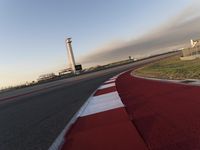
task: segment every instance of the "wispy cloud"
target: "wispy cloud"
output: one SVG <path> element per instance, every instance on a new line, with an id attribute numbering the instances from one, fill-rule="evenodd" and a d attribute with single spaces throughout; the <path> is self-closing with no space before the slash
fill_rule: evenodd
<path id="1" fill-rule="evenodd" d="M 179 14 L 172 18 L 167 22 L 143 36 L 137 39 L 132 40 L 128 41 L 115 41 L 95 50 L 94 52 L 87 56 L 81 59 L 81 62 L 87 65 L 94 65 L 103 63 L 107 63 L 113 61 L 121 60 L 129 57 L 129 55 L 137 58 L 158 53 L 164 52 L 183 47 L 189 45 L 189 40 L 191 39 L 200 38 L 200 14 L 199 9 L 200 7 L 199 2 L 195 2 L 194 4 L 185 9 Z"/>

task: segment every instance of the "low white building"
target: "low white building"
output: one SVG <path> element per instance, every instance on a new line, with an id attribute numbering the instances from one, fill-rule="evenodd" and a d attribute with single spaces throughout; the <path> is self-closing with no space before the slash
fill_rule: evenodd
<path id="1" fill-rule="evenodd" d="M 53 73 L 48 73 L 50 74 L 46 74 L 40 75 L 38 79 L 36 80 L 39 82 L 51 79 L 55 78 L 57 76 Z"/>
<path id="2" fill-rule="evenodd" d="M 191 47 L 182 49 L 182 57 L 179 58 L 182 60 L 192 60 L 198 58 L 200 58 L 200 39 L 198 40 L 191 40 Z"/>

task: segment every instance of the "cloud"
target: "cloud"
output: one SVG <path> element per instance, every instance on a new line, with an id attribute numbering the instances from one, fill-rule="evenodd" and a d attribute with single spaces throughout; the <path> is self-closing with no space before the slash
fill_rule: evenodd
<path id="1" fill-rule="evenodd" d="M 81 63 L 88 65 L 93 65 L 102 64 L 110 62 L 124 59 L 128 58 L 129 55 L 137 58 L 146 56 L 159 53 L 170 51 L 179 48 L 184 47 L 189 45 L 189 40 L 192 39 L 200 38 L 200 19 L 199 4 L 197 1 L 196 5 L 190 6 L 182 11 L 182 12 L 169 20 L 169 21 L 145 35 L 137 39 L 132 40 L 128 41 L 114 41 L 102 47 L 97 49 L 92 53 L 85 57 L 81 58 Z"/>

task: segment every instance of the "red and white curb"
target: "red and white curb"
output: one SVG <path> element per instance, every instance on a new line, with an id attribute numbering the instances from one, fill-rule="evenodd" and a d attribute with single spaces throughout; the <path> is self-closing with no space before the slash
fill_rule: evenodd
<path id="1" fill-rule="evenodd" d="M 142 149 L 146 149 L 145 145 L 144 145 L 142 140 L 138 134 L 135 128 L 132 124 L 125 110 L 124 105 L 121 100 L 117 91 L 116 87 L 115 82 L 117 78 L 120 74 L 119 75 L 112 77 L 97 89 L 81 108 L 74 116 L 69 123 L 61 133 L 49 149 L 50 150 L 83 149 L 122 149 L 120 148 L 127 149 L 137 148 Z"/>
<path id="2" fill-rule="evenodd" d="M 73 117 L 67 125 L 54 142 L 49 149 L 50 150 L 59 150 L 64 142 L 64 137 L 68 130 L 70 129 L 71 125 L 75 123 L 78 117 L 81 117 L 93 114 L 115 108 L 121 107 L 125 106 L 122 103 L 120 98 L 117 92 L 116 93 L 115 82 L 116 78 L 117 80 L 118 75 L 113 77 L 108 80 L 93 93 L 90 97 L 80 109 Z M 103 90 L 107 88 L 113 88 L 108 90 Z M 112 91 L 114 92 L 109 92 Z M 107 100 L 108 97 L 108 102 Z"/>
<path id="3" fill-rule="evenodd" d="M 115 86 L 115 81 L 112 82 L 114 83 L 110 83 L 108 84 L 106 83 L 99 87 L 95 94 L 91 97 L 87 106 L 84 111 L 80 114 L 81 117 L 84 116 L 90 115 L 102 112 L 113 109 L 121 107 L 125 107 L 124 106 L 119 96 Z M 112 78 L 111 80 L 113 80 Z"/>

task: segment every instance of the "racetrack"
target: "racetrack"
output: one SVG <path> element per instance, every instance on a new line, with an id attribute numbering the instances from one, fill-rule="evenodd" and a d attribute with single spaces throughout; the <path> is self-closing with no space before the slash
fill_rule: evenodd
<path id="1" fill-rule="evenodd" d="M 44 150 L 48 149 L 51 144 L 73 116 L 88 98 L 93 91 L 103 82 L 109 78 L 121 72 L 134 67 L 160 59 L 167 57 L 174 54 L 163 55 L 126 65 L 105 70 L 83 75 L 72 78 L 52 82 L 29 88 L 23 89 L 18 90 L 0 94 L 0 150 Z"/>

